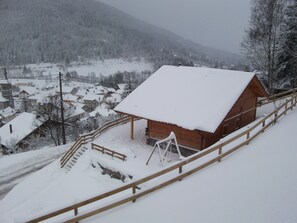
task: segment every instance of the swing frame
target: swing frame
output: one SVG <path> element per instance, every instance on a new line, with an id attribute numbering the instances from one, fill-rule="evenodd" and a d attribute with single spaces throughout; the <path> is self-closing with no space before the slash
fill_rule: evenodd
<path id="1" fill-rule="evenodd" d="M 160 140 L 158 140 L 155 144 L 151 153 L 146 163 L 147 166 L 149 162 L 152 157 L 153 154 L 156 149 L 158 149 L 160 162 L 161 162 L 162 166 L 164 166 L 164 162 L 165 162 L 166 155 L 170 147 L 170 154 L 172 151 L 172 145 L 174 141 L 179 157 L 179 159 L 182 159 L 183 157 L 181 154 L 176 138 L 175 133 L 173 132 L 171 132 L 169 136 L 164 139 Z M 161 145 L 163 144 L 166 143 L 166 146 L 164 151 L 162 154 L 162 150 L 160 146 Z"/>

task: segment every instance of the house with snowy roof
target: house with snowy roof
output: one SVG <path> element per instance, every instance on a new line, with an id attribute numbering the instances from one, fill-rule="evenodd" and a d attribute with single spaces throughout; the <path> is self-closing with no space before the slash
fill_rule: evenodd
<path id="1" fill-rule="evenodd" d="M 7 151 L 8 150 L 15 148 L 20 148 L 24 149 L 29 147 L 28 143 L 26 141 L 27 138 L 34 134 L 38 134 L 42 135 L 42 131 L 40 131 L 40 128 L 42 124 L 43 123 L 38 120 L 36 120 L 36 115 L 29 113 L 23 112 L 15 118 L 0 128 L 0 137 L 1 135 L 0 144 L 0 148 Z"/>
<path id="2" fill-rule="evenodd" d="M 167 137 L 172 130 L 175 134 L 179 145 L 185 148 L 196 151 L 201 150 L 215 143 L 221 138 L 246 125 L 256 119 L 257 97 L 267 97 L 268 95 L 265 89 L 254 73 L 238 71 L 226 70 L 201 67 L 167 66 L 163 66 L 158 70 L 123 100 L 120 104 L 116 106 L 115 111 L 131 116 L 131 139 L 133 139 L 133 123 L 134 117 L 139 117 L 147 120 L 147 130 L 148 142 L 152 142 Z"/>
<path id="3" fill-rule="evenodd" d="M 4 109 L 0 109 L 0 126 L 8 122 L 14 118 L 16 117 L 16 110 L 10 107 L 8 107 Z"/>
<path id="4" fill-rule="evenodd" d="M 20 99 L 26 99 L 30 96 L 32 96 L 36 94 L 38 92 L 36 88 L 34 87 L 21 87 L 20 91 L 18 95 Z"/>

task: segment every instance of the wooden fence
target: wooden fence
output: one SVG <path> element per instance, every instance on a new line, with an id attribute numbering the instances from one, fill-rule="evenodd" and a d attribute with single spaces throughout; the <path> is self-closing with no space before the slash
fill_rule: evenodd
<path id="1" fill-rule="evenodd" d="M 296 105 L 297 94 L 292 94 L 290 100 L 288 100 L 279 107 L 249 128 L 225 141 L 214 145 L 203 151 L 193 155 L 182 161 L 158 172 L 115 189 L 97 196 L 90 198 L 69 206 L 40 216 L 26 222 L 38 222 L 52 218 L 73 210 L 75 217 L 65 218 L 62 222 L 77 222 L 121 205 L 130 202 L 135 202 L 135 200 L 141 197 L 153 192 L 182 179 L 207 167 L 216 162 L 221 162 L 222 159 L 237 150 L 246 145 L 261 133 L 265 131 L 267 128 L 276 123 L 277 120 L 283 116 Z M 117 199 L 117 200 L 99 208 L 90 211 L 78 213 L 78 209 L 84 207 L 89 204 L 100 201 L 107 198 L 127 190 L 131 190 L 132 194 L 122 199 Z M 149 182 L 153 184 L 157 182 L 156 178 L 167 175 L 166 176 L 171 178 L 155 185 L 145 190 L 138 190 L 142 184 Z M 215 153 L 215 157 L 211 157 L 209 160 L 202 164 L 198 162 L 194 162 L 211 153 Z M 186 166 L 191 164 L 189 168 L 191 170 L 184 171 Z M 173 177 L 168 174 L 173 174 Z"/>
<path id="2" fill-rule="evenodd" d="M 107 130 L 115 126 L 129 122 L 129 117 L 125 116 L 125 117 L 106 123 L 105 125 L 98 129 L 90 133 L 80 136 L 79 138 L 64 155 L 60 160 L 60 163 L 62 169 L 70 159 L 76 152 L 81 146 L 92 141 L 96 138 L 101 134 Z"/>
<path id="3" fill-rule="evenodd" d="M 111 156 L 112 158 L 114 157 L 120 159 L 124 161 L 126 160 L 127 156 L 123 154 L 110 149 L 108 149 L 102 146 L 92 143 L 91 144 L 91 148 L 96 150 L 100 152 L 102 152 L 102 154 L 106 154 Z"/>
<path id="4" fill-rule="evenodd" d="M 273 102 L 283 99 L 297 92 L 297 88 L 295 88 L 288 91 L 282 92 L 281 93 L 272 95 L 264 99 L 258 101 L 257 105 L 260 106 Z"/>

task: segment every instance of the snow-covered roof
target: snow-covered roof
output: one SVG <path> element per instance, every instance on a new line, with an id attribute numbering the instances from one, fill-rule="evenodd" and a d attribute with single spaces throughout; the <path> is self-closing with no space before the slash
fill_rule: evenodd
<path id="1" fill-rule="evenodd" d="M 78 97 L 74 95 L 70 94 L 66 94 L 63 96 L 63 100 L 66 101 L 76 101 Z"/>
<path id="2" fill-rule="evenodd" d="M 102 116 L 107 117 L 107 116 L 115 114 L 115 112 L 111 109 L 103 108 L 99 106 L 95 109 L 95 110 L 89 113 L 90 118 L 91 117 L 95 117 L 97 113 Z"/>
<path id="3" fill-rule="evenodd" d="M 8 148 L 12 147 L 39 127 L 42 123 L 36 119 L 34 114 L 24 112 L 0 128 L 0 129 L 1 142 L 0 143 Z M 10 125 L 12 125 L 12 133 L 10 133 Z"/>
<path id="4" fill-rule="evenodd" d="M 85 95 L 83 99 L 86 100 L 90 101 L 97 100 L 99 102 L 101 99 L 103 97 L 95 94 L 88 94 L 86 95 Z"/>
<path id="5" fill-rule="evenodd" d="M 9 100 L 2 96 L 2 92 L 0 92 L 0 102 L 5 102 L 9 101 Z"/>
<path id="6" fill-rule="evenodd" d="M 36 88 L 34 87 L 25 86 L 21 86 L 20 89 L 20 93 L 23 91 L 27 92 L 29 95 L 32 95 L 38 92 Z"/>
<path id="7" fill-rule="evenodd" d="M 79 115 L 85 114 L 85 111 L 81 108 L 85 105 L 80 103 L 75 102 L 73 103 L 72 103 L 74 107 L 73 114 L 72 112 L 71 117 L 73 117 Z"/>
<path id="8" fill-rule="evenodd" d="M 121 102 L 122 98 L 120 94 L 114 93 L 112 94 L 108 97 L 106 99 L 107 102 L 113 103 L 117 103 Z"/>
<path id="9" fill-rule="evenodd" d="M 9 107 L 6 108 L 1 110 L 0 111 L 0 115 L 4 116 L 2 117 L 7 117 L 16 113 L 16 112 L 13 108 Z"/>
<path id="10" fill-rule="evenodd" d="M 200 67 L 168 66 L 162 66 L 162 67 L 123 100 L 115 109 L 116 111 L 141 117 L 148 119 L 177 125 L 184 128 L 192 130 L 197 129 L 204 131 L 213 133 L 223 120 L 255 75 L 253 73 Z"/>

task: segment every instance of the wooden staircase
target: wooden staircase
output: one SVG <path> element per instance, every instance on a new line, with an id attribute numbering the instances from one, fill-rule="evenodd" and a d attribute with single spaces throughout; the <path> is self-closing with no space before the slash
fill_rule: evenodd
<path id="1" fill-rule="evenodd" d="M 66 171 L 67 174 L 76 163 L 79 158 L 84 154 L 84 152 L 88 150 L 88 148 L 86 147 L 83 147 L 79 148 L 67 163 L 64 167 L 64 168 Z"/>

